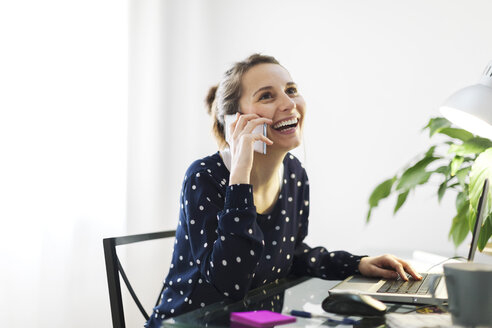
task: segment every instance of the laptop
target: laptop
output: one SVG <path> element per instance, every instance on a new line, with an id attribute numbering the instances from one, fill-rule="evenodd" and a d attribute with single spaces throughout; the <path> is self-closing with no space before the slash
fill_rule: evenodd
<path id="1" fill-rule="evenodd" d="M 420 304 L 441 304 L 447 301 L 447 292 L 445 284 L 445 279 L 441 273 L 420 273 L 424 278 L 419 281 L 411 278 L 406 282 L 401 279 L 385 279 L 365 277 L 360 275 L 351 276 L 333 287 L 328 293 L 337 293 L 352 292 L 369 295 L 381 301 L 395 303 Z M 474 258 L 477 246 L 479 234 L 485 214 L 485 206 L 488 190 L 488 180 L 485 179 L 481 196 L 479 200 L 476 219 L 472 236 L 472 240 L 468 255 L 468 261 L 472 262 Z M 435 296 L 431 295 L 435 289 Z"/>

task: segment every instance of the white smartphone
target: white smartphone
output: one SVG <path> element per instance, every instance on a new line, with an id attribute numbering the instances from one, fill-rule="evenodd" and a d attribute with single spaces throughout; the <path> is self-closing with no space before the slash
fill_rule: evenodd
<path id="1" fill-rule="evenodd" d="M 225 126 L 224 126 L 226 142 L 230 145 L 230 135 L 229 130 L 230 126 L 236 119 L 236 114 L 231 114 L 233 115 L 226 115 L 224 116 Z M 261 141 L 255 141 L 254 144 L 254 151 L 258 152 L 262 154 L 266 154 L 266 143 Z M 257 134 L 263 134 L 266 138 L 267 134 L 267 127 L 266 123 L 257 126 L 252 132 L 252 133 Z"/>

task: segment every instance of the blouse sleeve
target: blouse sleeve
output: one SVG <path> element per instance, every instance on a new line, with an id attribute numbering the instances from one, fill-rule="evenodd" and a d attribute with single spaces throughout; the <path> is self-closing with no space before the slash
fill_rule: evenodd
<path id="1" fill-rule="evenodd" d="M 358 267 L 360 260 L 365 256 L 357 256 L 345 251 L 328 251 L 323 247 L 318 247 L 312 248 L 303 242 L 307 235 L 309 222 L 308 218 L 309 214 L 309 185 L 306 173 L 304 172 L 304 188 L 302 193 L 302 199 L 297 200 L 301 202 L 300 219 L 300 225 L 298 233 L 297 244 L 294 253 L 294 260 L 292 270 L 293 273 L 300 276 L 307 275 L 325 279 L 342 280 L 351 275 L 359 273 Z"/>
<path id="2" fill-rule="evenodd" d="M 183 201 L 185 205 L 185 224 L 189 233 L 188 240 L 191 246 L 192 257 L 198 266 L 202 276 L 221 293 L 226 296 L 235 299 L 242 299 L 250 287 L 254 271 L 262 254 L 264 244 L 262 232 L 256 222 L 256 209 L 253 202 L 253 193 L 252 186 L 245 184 L 226 186 L 225 179 L 219 182 L 210 174 L 204 171 L 188 177 L 183 186 Z M 221 197 L 225 188 L 225 200 Z"/>

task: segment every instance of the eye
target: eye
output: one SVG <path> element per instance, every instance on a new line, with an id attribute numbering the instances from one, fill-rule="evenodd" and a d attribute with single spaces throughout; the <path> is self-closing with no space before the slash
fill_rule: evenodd
<path id="1" fill-rule="evenodd" d="M 272 94 L 269 92 L 264 92 L 266 93 L 261 94 L 259 98 L 259 100 L 266 100 L 272 98 Z"/>
<path id="2" fill-rule="evenodd" d="M 298 93 L 297 87 L 293 86 L 291 86 L 286 89 L 286 93 L 290 95 L 297 95 Z"/>

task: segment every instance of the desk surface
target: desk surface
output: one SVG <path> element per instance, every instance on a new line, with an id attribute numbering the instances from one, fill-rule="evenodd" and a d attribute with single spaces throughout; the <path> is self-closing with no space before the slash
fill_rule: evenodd
<path id="1" fill-rule="evenodd" d="M 245 299 L 238 302 L 224 301 L 210 305 L 165 321 L 164 320 L 163 327 L 204 327 L 215 328 L 230 327 L 229 314 L 236 311 L 271 310 L 287 314 L 292 310 L 301 310 L 319 314 L 323 314 L 332 317 L 336 316 L 324 312 L 321 308 L 321 304 L 323 300 L 328 294 L 328 290 L 339 281 L 329 281 L 316 278 L 310 278 L 305 277 L 294 279 L 283 279 L 279 281 L 251 291 Z M 329 322 L 325 319 L 311 318 L 313 319 L 301 318 L 297 318 L 296 323 L 278 326 L 279 327 L 334 327 L 338 324 Z M 366 327 L 378 327 L 384 323 L 384 319 L 380 318 L 374 319 L 364 319 L 357 327 L 361 328 Z M 391 312 L 397 312 L 410 310 L 416 308 L 411 305 L 396 305 L 394 306 L 389 306 Z M 344 325 L 339 327 L 352 327 Z"/>

